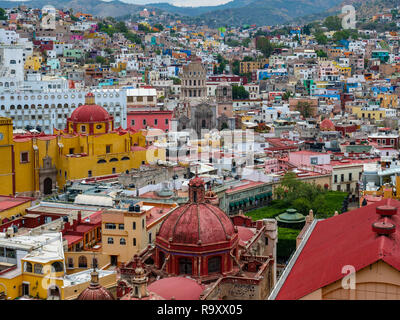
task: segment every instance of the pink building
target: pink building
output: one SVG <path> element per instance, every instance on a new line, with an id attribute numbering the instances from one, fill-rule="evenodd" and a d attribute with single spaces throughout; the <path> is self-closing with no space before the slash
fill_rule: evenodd
<path id="1" fill-rule="evenodd" d="M 297 152 L 290 152 L 289 155 L 289 162 L 297 166 L 301 166 L 322 165 L 326 165 L 330 164 L 330 154 L 325 154 L 317 152 L 305 151 L 299 151 Z"/>
<path id="2" fill-rule="evenodd" d="M 71 35 L 70 38 L 70 40 L 82 40 L 84 39 L 83 35 Z"/>
<path id="3" fill-rule="evenodd" d="M 170 131 L 171 122 L 173 111 L 137 111 L 131 110 L 127 112 L 127 127 L 137 131 L 142 129 L 146 129 L 148 127 L 160 129 L 166 132 Z"/>

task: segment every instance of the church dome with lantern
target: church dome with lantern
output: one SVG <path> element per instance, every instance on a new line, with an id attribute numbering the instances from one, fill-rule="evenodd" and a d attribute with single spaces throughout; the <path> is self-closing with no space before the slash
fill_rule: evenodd
<path id="1" fill-rule="evenodd" d="M 174 210 L 162 224 L 156 238 L 156 264 L 161 268 L 167 258 L 166 268 L 166 272 L 177 275 L 184 274 L 196 277 L 206 276 L 213 273 L 230 273 L 233 269 L 233 257 L 237 256 L 238 252 L 237 248 L 239 239 L 237 229 L 233 224 L 229 217 L 218 207 L 206 201 L 205 184 L 202 178 L 196 177 L 189 182 L 189 201 L 183 205 Z"/>
<path id="2" fill-rule="evenodd" d="M 88 93 L 85 97 L 85 104 L 80 106 L 72 112 L 71 116 L 67 120 L 67 131 L 72 134 L 76 133 L 89 134 L 97 134 L 106 133 L 112 131 L 114 123 L 114 119 L 104 108 L 100 106 L 95 104 L 95 98 L 93 93 Z"/>
<path id="3" fill-rule="evenodd" d="M 79 295 L 77 299 L 78 300 L 115 300 L 112 294 L 105 288 L 99 284 L 99 276 L 97 272 L 93 271 L 91 274 L 91 281 L 89 287 L 82 291 Z"/>

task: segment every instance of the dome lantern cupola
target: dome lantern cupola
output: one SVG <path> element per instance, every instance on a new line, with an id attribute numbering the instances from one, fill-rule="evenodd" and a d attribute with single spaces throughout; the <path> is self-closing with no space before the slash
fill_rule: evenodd
<path id="1" fill-rule="evenodd" d="M 204 180 L 199 177 L 196 174 L 196 177 L 189 182 L 189 201 L 192 203 L 201 203 L 205 202 L 205 185 Z"/>

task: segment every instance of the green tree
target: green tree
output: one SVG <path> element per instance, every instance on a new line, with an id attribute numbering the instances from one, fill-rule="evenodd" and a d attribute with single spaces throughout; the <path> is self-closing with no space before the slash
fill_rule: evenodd
<path id="1" fill-rule="evenodd" d="M 107 59 L 101 56 L 96 56 L 96 63 L 98 63 L 102 65 L 106 64 L 107 63 Z"/>
<path id="2" fill-rule="evenodd" d="M 323 45 L 328 43 L 328 39 L 326 35 L 323 34 L 325 33 L 319 32 L 315 34 L 314 35 L 314 36 L 318 44 Z"/>
<path id="3" fill-rule="evenodd" d="M 264 56 L 264 57 L 268 58 L 272 53 L 274 49 L 274 47 L 271 43 L 268 38 L 264 37 L 258 37 L 256 41 L 256 48 L 262 52 Z"/>
<path id="4" fill-rule="evenodd" d="M 7 20 L 7 18 L 6 11 L 2 8 L 0 8 L 0 20 Z"/>
<path id="5" fill-rule="evenodd" d="M 318 50 L 316 51 L 317 57 L 323 57 L 321 58 L 326 57 L 327 57 L 327 53 L 324 51 L 320 49 L 321 50 Z"/>
<path id="6" fill-rule="evenodd" d="M 244 100 L 249 98 L 249 92 L 245 90 L 244 86 L 232 86 L 232 96 L 234 100 L 236 99 L 240 99 Z"/>
<path id="7" fill-rule="evenodd" d="M 158 29 L 158 30 L 163 31 L 164 29 L 163 25 L 159 23 L 156 24 L 152 27 L 154 27 Z"/>
<path id="8" fill-rule="evenodd" d="M 303 101 L 299 101 L 301 102 L 298 102 L 296 109 L 300 112 L 303 117 L 306 118 L 310 117 L 312 115 L 311 104 L 310 106 L 309 102 Z"/>
<path id="9" fill-rule="evenodd" d="M 286 91 L 282 96 L 282 99 L 286 101 L 290 99 L 289 98 L 292 96 L 292 92 L 289 90 L 290 91 Z"/>
<path id="10" fill-rule="evenodd" d="M 311 202 L 307 199 L 303 198 L 299 198 L 295 200 L 294 200 L 292 204 L 293 207 L 299 212 L 305 215 L 309 215 L 308 214 L 311 208 L 312 210 L 312 206 Z"/>
<path id="11" fill-rule="evenodd" d="M 342 29 L 341 20 L 338 16 L 330 16 L 326 18 L 323 24 L 329 31 L 335 31 L 340 30 Z"/>
<path id="12" fill-rule="evenodd" d="M 240 61 L 236 60 L 232 62 L 232 73 L 235 75 L 239 75 L 240 71 Z"/>

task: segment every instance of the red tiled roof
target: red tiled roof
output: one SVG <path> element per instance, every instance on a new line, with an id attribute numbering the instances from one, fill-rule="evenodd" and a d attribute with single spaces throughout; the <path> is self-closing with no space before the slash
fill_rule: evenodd
<path id="1" fill-rule="evenodd" d="M 68 244 L 68 246 L 69 246 L 77 242 L 78 242 L 83 239 L 83 236 L 71 235 L 64 235 L 63 238 L 67 240 Z"/>
<path id="2" fill-rule="evenodd" d="M 400 210 L 400 202 L 392 199 L 384 199 L 378 202 L 318 222 L 292 268 L 276 297 L 277 300 L 297 300 L 317 290 L 343 278 L 346 274 L 341 273 L 343 266 L 352 265 L 357 271 L 381 260 L 400 271 Z M 397 214 L 385 219 L 397 227 L 395 232 L 388 236 L 380 236 L 372 230 L 372 224 L 382 218 L 376 212 L 376 207 L 384 205 L 389 205 L 397 208 Z"/>

